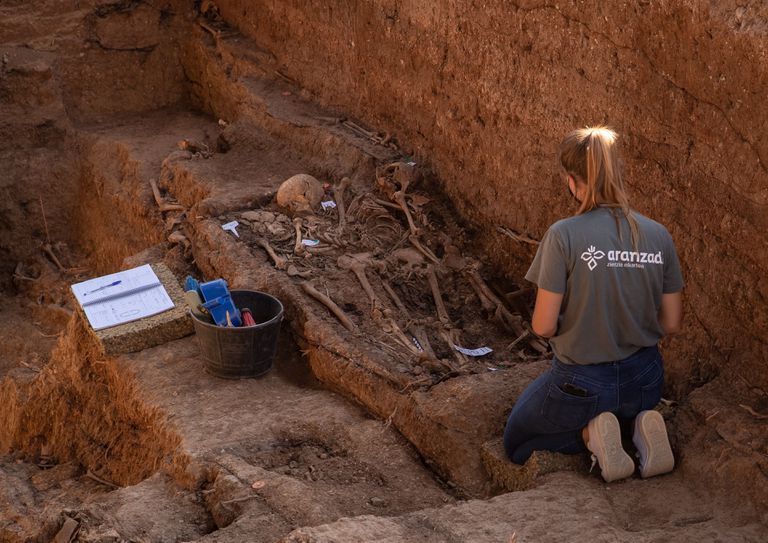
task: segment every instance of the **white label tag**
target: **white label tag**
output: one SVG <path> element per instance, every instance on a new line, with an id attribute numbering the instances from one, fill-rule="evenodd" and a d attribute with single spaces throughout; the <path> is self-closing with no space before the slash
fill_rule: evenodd
<path id="1" fill-rule="evenodd" d="M 453 344 L 454 349 L 459 352 L 465 355 L 474 357 L 478 357 L 486 355 L 494 351 L 492 348 L 486 347 L 482 347 L 475 349 L 467 349 Z"/>
<path id="2" fill-rule="evenodd" d="M 310 247 L 312 247 L 316 246 L 320 244 L 320 240 L 308 239 L 302 239 L 302 245 Z"/>
<path id="3" fill-rule="evenodd" d="M 239 238 L 239 235 L 236 229 L 239 225 L 238 221 L 232 221 L 221 226 L 225 231 L 229 231 L 233 233 L 235 236 Z"/>
<path id="4" fill-rule="evenodd" d="M 321 205 L 324 210 L 335 208 L 337 207 L 337 204 L 333 201 L 323 201 L 322 200 Z"/>

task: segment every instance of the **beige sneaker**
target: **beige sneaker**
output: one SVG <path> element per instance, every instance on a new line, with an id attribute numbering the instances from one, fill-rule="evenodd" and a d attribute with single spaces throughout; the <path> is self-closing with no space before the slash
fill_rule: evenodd
<path id="1" fill-rule="evenodd" d="M 674 458 L 669 441 L 664 420 L 659 411 L 647 410 L 638 414 L 634 422 L 634 428 L 633 441 L 638 451 L 640 462 L 640 471 L 641 477 L 646 478 L 670 472 L 674 467 Z"/>
<path id="2" fill-rule="evenodd" d="M 632 459 L 624 450 L 622 446 L 619 422 L 615 415 L 609 412 L 604 412 L 591 420 L 588 425 L 588 441 L 585 446 L 593 453 L 593 460 L 599 464 L 602 476 L 606 483 L 626 478 L 632 475 L 635 469 L 635 465 Z"/>

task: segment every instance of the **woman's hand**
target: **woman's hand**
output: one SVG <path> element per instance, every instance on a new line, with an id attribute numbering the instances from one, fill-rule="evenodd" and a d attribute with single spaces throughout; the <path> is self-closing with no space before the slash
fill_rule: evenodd
<path id="1" fill-rule="evenodd" d="M 537 294 L 531 325 L 534 332 L 542 337 L 548 338 L 554 336 L 557 331 L 558 318 L 563 298 L 563 293 L 556 293 L 539 288 Z"/>

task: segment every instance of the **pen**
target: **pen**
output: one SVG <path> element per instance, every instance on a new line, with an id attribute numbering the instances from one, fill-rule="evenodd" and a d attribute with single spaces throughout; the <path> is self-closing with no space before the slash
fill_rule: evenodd
<path id="1" fill-rule="evenodd" d="M 119 285 L 123 281 L 119 280 L 117 280 L 109 284 L 104 285 L 93 290 L 86 292 L 83 294 L 84 296 L 90 294 L 97 292 L 98 292 L 107 288 Z"/>

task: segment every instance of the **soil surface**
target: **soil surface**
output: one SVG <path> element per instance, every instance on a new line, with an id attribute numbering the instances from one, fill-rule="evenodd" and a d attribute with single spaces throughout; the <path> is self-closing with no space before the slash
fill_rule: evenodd
<path id="1" fill-rule="evenodd" d="M 36 0 L 0 6 L 0 192 L 0 290 L 0 541 L 236 541 L 292 542 L 399 541 L 764 541 L 768 536 L 768 452 L 764 292 L 762 288 L 765 173 L 757 115 L 746 115 L 765 72 L 735 73 L 733 66 L 765 55 L 765 14 L 760 6 L 619 6 L 611 14 L 563 6 L 497 5 L 480 9 L 443 1 L 428 8 L 381 1 L 350 9 L 340 3 L 145 2 Z M 595 117 L 621 125 L 630 177 L 648 179 L 647 186 L 632 185 L 639 207 L 671 227 L 688 278 L 686 331 L 666 345 L 669 399 L 662 406 L 678 465 L 671 475 L 606 484 L 589 467 L 588 458 L 537 453 L 523 468 L 506 462 L 498 443 L 508 411 L 525 386 L 548 366 L 549 348 L 528 329 L 533 295 L 520 274 L 546 225 L 569 212 L 548 178 L 555 135 Z M 209 374 L 195 337 L 187 337 L 132 354 L 108 357 L 75 311 L 68 287 L 73 282 L 149 262 L 164 262 L 178 277 L 225 278 L 231 287 L 266 291 L 281 299 L 286 313 L 272 371 L 257 379 L 225 380 Z M 316 177 L 322 200 L 336 207 L 297 210 L 278 205 L 280 183 L 298 173 Z M 561 81 L 575 79 L 612 107 L 601 111 Z M 493 349 L 479 356 L 461 354 L 454 346 Z M 726 64 L 718 40 L 731 43 Z M 717 67 L 717 85 L 702 76 Z M 221 228 L 237 220 L 238 236 Z"/>

